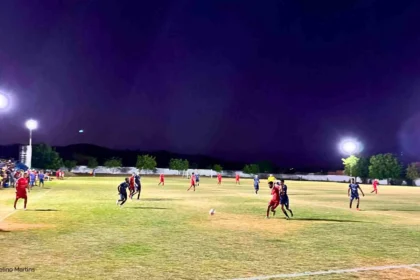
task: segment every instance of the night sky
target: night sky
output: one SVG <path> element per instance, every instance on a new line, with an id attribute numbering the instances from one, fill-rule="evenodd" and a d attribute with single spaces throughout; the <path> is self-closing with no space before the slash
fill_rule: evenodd
<path id="1" fill-rule="evenodd" d="M 201 154 L 244 161 L 268 159 L 284 166 L 325 166 L 340 162 L 341 155 L 336 144 L 342 137 L 355 137 L 364 143 L 366 155 L 378 152 L 403 152 L 407 157 L 420 160 L 420 1 L 268 1 L 104 1 L 32 1 L 2 0 L 0 6 L 0 89 L 11 97 L 12 107 L 0 113 L 0 144 L 22 143 L 28 140 L 24 122 L 29 116 L 40 121 L 40 127 L 34 134 L 34 141 L 57 145 L 88 143 L 114 148 L 150 150 L 165 150 L 190 154 Z"/>

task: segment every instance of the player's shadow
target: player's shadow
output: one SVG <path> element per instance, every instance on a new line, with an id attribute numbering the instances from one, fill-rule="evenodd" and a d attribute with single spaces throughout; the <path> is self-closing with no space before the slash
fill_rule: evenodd
<path id="1" fill-rule="evenodd" d="M 47 212 L 60 211 L 56 209 L 27 209 L 27 211 L 34 211 Z"/>
<path id="2" fill-rule="evenodd" d="M 147 207 L 139 206 L 137 207 L 133 207 L 131 208 L 138 209 L 144 209 L 159 210 L 165 210 L 169 208 L 155 207 Z"/>
<path id="3" fill-rule="evenodd" d="M 144 201 L 169 201 L 178 200 L 180 199 L 170 198 L 143 198 L 139 200 Z"/>
<path id="4" fill-rule="evenodd" d="M 6 230 L 1 229 L 0 228 L 0 233 L 6 233 L 11 232 Z"/>
<path id="5" fill-rule="evenodd" d="M 349 220 L 330 219 L 324 218 L 292 218 L 292 220 L 304 221 L 327 222 L 347 223 L 366 223 L 365 221 Z"/>

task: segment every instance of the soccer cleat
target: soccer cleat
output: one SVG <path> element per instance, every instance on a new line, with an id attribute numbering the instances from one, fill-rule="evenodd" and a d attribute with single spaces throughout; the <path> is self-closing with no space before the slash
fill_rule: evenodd
<path id="1" fill-rule="evenodd" d="M 360 208 L 356 208 L 357 211 L 360 211 Z"/>
<path id="2" fill-rule="evenodd" d="M 269 219 L 269 216 L 266 216 L 266 219 Z"/>
<path id="3" fill-rule="evenodd" d="M 116 205 L 120 204 L 119 203 L 118 199 L 116 202 Z"/>
<path id="4" fill-rule="evenodd" d="M 26 211 L 28 209 L 25 208 L 22 210 Z"/>
<path id="5" fill-rule="evenodd" d="M 275 216 L 276 215 L 276 211 L 274 210 L 272 210 L 273 216 Z"/>

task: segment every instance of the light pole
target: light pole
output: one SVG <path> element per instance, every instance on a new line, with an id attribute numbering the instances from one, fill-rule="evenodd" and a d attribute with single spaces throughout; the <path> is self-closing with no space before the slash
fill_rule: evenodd
<path id="1" fill-rule="evenodd" d="M 27 151 L 27 156 L 26 165 L 29 167 L 27 168 L 31 168 L 32 152 L 32 131 L 38 128 L 38 122 L 32 119 L 28 119 L 25 124 L 27 128 L 29 131 L 29 145 Z"/>
<path id="2" fill-rule="evenodd" d="M 339 147 L 342 153 L 343 153 L 349 156 L 352 156 L 357 153 L 361 151 L 361 143 L 354 139 L 345 139 L 340 142 Z M 350 177 L 352 177 L 352 168 L 350 168 Z"/>
<path id="3" fill-rule="evenodd" d="M 9 100 L 6 95 L 0 92 L 0 110 L 2 110 L 7 109 L 7 108 L 9 104 Z"/>

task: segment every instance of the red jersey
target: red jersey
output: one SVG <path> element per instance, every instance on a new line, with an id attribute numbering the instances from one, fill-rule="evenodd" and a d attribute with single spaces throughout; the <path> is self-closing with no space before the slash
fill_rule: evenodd
<path id="1" fill-rule="evenodd" d="M 280 190 L 279 187 L 275 186 L 271 189 L 272 199 L 272 201 L 279 201 L 280 194 Z"/>
<path id="2" fill-rule="evenodd" d="M 239 181 L 239 177 L 240 178 L 238 174 L 236 176 L 236 181 Z"/>
<path id="3" fill-rule="evenodd" d="M 379 182 L 375 180 L 373 183 L 373 187 L 376 188 L 377 188 L 378 183 Z"/>
<path id="4" fill-rule="evenodd" d="M 164 179 L 164 174 L 160 174 L 160 180 L 163 181 Z"/>
<path id="5" fill-rule="evenodd" d="M 16 196 L 19 198 L 25 198 L 27 197 L 27 193 L 26 191 L 28 184 L 28 180 L 25 178 L 19 178 L 16 182 Z"/>
<path id="6" fill-rule="evenodd" d="M 218 174 L 217 177 L 220 182 L 222 178 L 221 174 Z"/>
<path id="7" fill-rule="evenodd" d="M 134 187 L 134 178 L 135 180 L 134 176 L 131 176 L 129 180 L 130 186 L 130 187 Z"/>
<path id="8" fill-rule="evenodd" d="M 195 175 L 192 175 L 191 178 L 191 185 L 194 185 L 195 183 Z"/>

